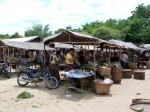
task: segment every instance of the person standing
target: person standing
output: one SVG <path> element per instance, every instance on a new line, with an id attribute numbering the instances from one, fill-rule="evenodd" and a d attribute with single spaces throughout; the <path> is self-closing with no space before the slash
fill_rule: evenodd
<path id="1" fill-rule="evenodd" d="M 67 55 L 66 56 L 66 60 L 67 66 L 66 71 L 70 71 L 70 70 L 74 69 L 74 61 L 76 61 L 76 59 L 72 57 L 74 57 L 75 50 L 72 48 L 70 49 L 69 50 L 69 51 Z"/>
<path id="2" fill-rule="evenodd" d="M 126 69 L 127 68 L 128 60 L 128 56 L 126 52 L 125 52 L 121 54 L 121 65 L 123 69 Z"/>

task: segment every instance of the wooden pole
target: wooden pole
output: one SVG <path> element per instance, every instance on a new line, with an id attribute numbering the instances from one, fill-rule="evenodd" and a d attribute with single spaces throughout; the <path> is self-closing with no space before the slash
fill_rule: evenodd
<path id="1" fill-rule="evenodd" d="M 46 60 L 46 53 L 45 46 L 45 42 L 44 45 L 44 64 Z"/>
<path id="2" fill-rule="evenodd" d="M 109 53 L 109 65 L 110 67 L 110 63 L 111 53 L 111 48 L 110 46 Z"/>
<path id="3" fill-rule="evenodd" d="M 5 63 L 5 57 L 4 46 L 3 49 L 3 60 Z"/>
<path id="4" fill-rule="evenodd" d="M 119 63 L 121 63 L 121 48 L 120 46 L 119 53 Z"/>
<path id="5" fill-rule="evenodd" d="M 96 66 L 95 65 L 96 65 L 95 52 L 95 44 L 94 42 L 94 79 L 96 79 L 96 68 L 95 70 Z"/>

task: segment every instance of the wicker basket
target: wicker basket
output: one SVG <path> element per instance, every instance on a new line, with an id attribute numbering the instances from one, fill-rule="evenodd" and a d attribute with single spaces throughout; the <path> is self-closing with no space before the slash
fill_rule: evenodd
<path id="1" fill-rule="evenodd" d="M 122 78 L 132 78 L 132 76 L 131 69 L 123 69 L 122 72 Z"/>
<path id="2" fill-rule="evenodd" d="M 145 72 L 141 71 L 135 71 L 134 74 L 134 79 L 146 80 L 145 79 Z"/>
<path id="3" fill-rule="evenodd" d="M 137 67 L 137 63 L 128 63 L 128 68 L 131 69 L 131 72 L 134 73 L 134 71 Z"/>
<path id="4" fill-rule="evenodd" d="M 149 60 L 146 64 L 147 69 L 150 69 L 150 62 Z"/>
<path id="5" fill-rule="evenodd" d="M 121 83 L 122 75 L 122 68 L 112 67 L 111 70 L 112 79 L 114 82 L 115 83 Z"/>
<path id="6" fill-rule="evenodd" d="M 96 94 L 102 95 L 106 95 L 109 94 L 111 84 L 102 84 L 98 82 L 95 82 L 95 90 Z"/>
<path id="7" fill-rule="evenodd" d="M 132 103 L 134 104 L 139 103 L 150 103 L 150 99 L 142 99 L 138 98 L 140 99 L 132 99 Z"/>
<path id="8" fill-rule="evenodd" d="M 99 72 L 101 76 L 105 76 L 103 75 L 107 76 L 105 75 L 110 75 L 111 71 L 111 68 L 107 67 L 100 66 L 99 68 Z"/>
<path id="9" fill-rule="evenodd" d="M 81 86 L 85 87 L 90 87 L 91 83 L 91 80 L 89 79 L 80 79 L 79 82 L 79 86 L 83 85 Z"/>

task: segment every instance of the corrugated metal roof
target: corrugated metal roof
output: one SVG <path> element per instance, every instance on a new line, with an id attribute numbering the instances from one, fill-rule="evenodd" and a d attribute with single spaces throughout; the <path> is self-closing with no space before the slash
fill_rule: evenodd
<path id="1" fill-rule="evenodd" d="M 5 40 L 18 42 L 28 42 L 33 40 L 37 38 L 39 38 L 39 36 L 33 36 L 29 37 L 23 37 L 19 38 L 7 39 L 3 39 Z"/>
<path id="2" fill-rule="evenodd" d="M 17 48 L 25 49 L 36 50 L 44 50 L 44 44 L 43 43 L 31 42 L 18 42 L 6 40 L 1 40 L 5 45 Z M 45 46 L 45 49 L 48 50 L 54 50 L 54 48 L 51 48 L 47 46 Z"/>

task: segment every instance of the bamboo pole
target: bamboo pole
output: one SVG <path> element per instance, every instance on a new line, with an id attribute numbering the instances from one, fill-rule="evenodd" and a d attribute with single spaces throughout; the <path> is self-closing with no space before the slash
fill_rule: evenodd
<path id="1" fill-rule="evenodd" d="M 110 46 L 109 53 L 109 65 L 110 67 L 110 63 L 111 53 L 111 48 Z"/>
<path id="2" fill-rule="evenodd" d="M 95 54 L 95 42 L 94 44 L 94 79 L 96 79 L 96 68 L 95 70 L 96 66 L 95 68 L 96 63 Z"/>

